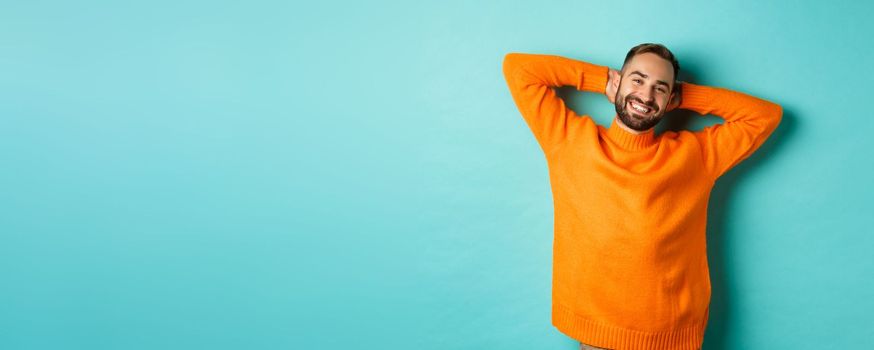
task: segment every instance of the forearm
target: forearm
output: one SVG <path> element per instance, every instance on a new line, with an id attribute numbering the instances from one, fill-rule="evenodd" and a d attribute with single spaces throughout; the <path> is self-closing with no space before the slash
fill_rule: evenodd
<path id="1" fill-rule="evenodd" d="M 573 86 L 578 90 L 600 93 L 604 93 L 608 75 L 608 67 L 554 55 L 549 55 L 518 53 L 510 53 L 505 56 L 503 67 L 504 74 L 512 91 L 517 91 L 532 84 L 552 87 Z"/>
<path id="2" fill-rule="evenodd" d="M 725 123 L 710 126 L 694 133 L 701 146 L 706 170 L 716 179 L 758 149 L 777 127 L 782 117 L 782 106 L 747 94 L 726 89 L 683 83 L 682 90 L 682 102 L 679 108 L 688 109 L 703 115 L 710 114 L 723 118 Z"/>
<path id="3" fill-rule="evenodd" d="M 577 133 L 572 130 L 587 125 L 595 125 L 587 116 L 582 118 L 566 106 L 564 102 L 556 93 L 553 88 L 567 85 L 574 86 L 579 90 L 602 93 L 606 90 L 608 67 L 552 55 L 510 53 L 505 56 L 503 63 L 503 72 L 514 102 L 545 153 L 549 155 L 567 140 Z"/>
<path id="4" fill-rule="evenodd" d="M 714 115 L 724 119 L 727 124 L 742 121 L 748 125 L 758 125 L 762 132 L 774 128 L 779 124 L 783 110 L 780 105 L 754 96 L 723 88 L 700 85 L 684 82 L 681 87 L 681 102 L 678 108 L 691 110 L 702 115 Z"/>

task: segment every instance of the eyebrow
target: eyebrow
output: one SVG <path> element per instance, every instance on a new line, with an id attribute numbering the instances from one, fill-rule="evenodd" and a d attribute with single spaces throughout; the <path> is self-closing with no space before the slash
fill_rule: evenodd
<path id="1" fill-rule="evenodd" d="M 638 71 L 634 71 L 630 73 L 629 74 L 629 75 L 633 74 L 637 74 L 641 76 L 646 79 L 647 77 L 648 79 L 648 75 L 642 73 Z M 657 80 L 657 84 L 661 84 L 665 86 L 670 89 L 670 85 L 666 82 L 661 80 Z"/>

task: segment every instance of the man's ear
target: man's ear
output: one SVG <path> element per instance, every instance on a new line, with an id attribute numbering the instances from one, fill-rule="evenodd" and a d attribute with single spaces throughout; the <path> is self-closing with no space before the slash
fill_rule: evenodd
<path id="1" fill-rule="evenodd" d="M 671 89 L 671 93 L 669 98 L 667 110 L 672 110 L 678 108 L 682 101 L 682 86 L 681 82 L 675 82 L 675 86 Z"/>
<path id="2" fill-rule="evenodd" d="M 621 72 L 612 70 L 610 71 L 611 77 L 611 81 L 613 85 L 614 89 L 618 89 L 619 84 L 621 79 Z"/>

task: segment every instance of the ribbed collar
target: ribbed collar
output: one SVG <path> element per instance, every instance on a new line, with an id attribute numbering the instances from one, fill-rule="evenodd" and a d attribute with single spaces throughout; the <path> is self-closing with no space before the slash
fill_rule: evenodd
<path id="1" fill-rule="evenodd" d="M 624 149 L 635 151 L 642 150 L 658 143 L 654 134 L 654 128 L 642 134 L 634 134 L 627 131 L 618 125 L 618 117 L 616 115 L 607 131 L 607 137 Z"/>

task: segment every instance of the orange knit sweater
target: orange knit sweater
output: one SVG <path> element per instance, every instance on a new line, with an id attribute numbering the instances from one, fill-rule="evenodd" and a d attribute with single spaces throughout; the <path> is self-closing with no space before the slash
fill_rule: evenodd
<path id="1" fill-rule="evenodd" d="M 778 126 L 783 109 L 777 104 L 728 89 L 683 83 L 681 108 L 722 117 L 726 122 L 695 131 L 632 134 L 619 127 L 615 116 L 609 128 L 598 125 L 587 115 L 580 116 L 566 107 L 552 87 L 571 85 L 580 90 L 604 94 L 608 76 L 608 67 L 553 55 L 511 53 L 504 56 L 503 71 L 513 99 L 546 157 L 554 204 L 554 223 L 552 299 L 552 324 L 567 336 L 593 346 L 622 350 L 663 349 L 697 349 L 701 346 L 708 319 L 711 292 L 705 235 L 708 198 L 716 179 L 755 151 Z"/>

